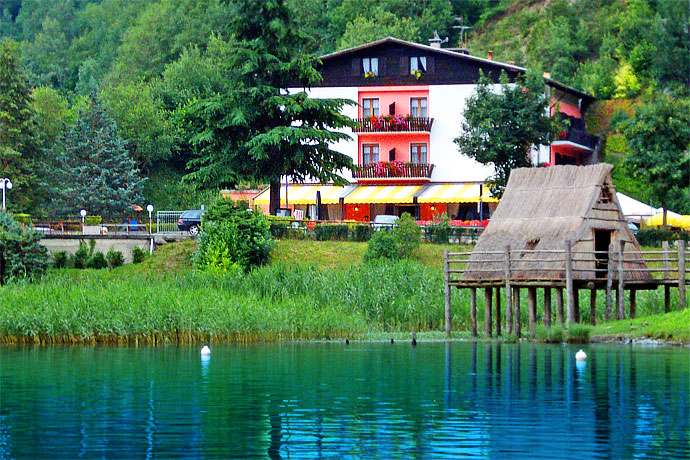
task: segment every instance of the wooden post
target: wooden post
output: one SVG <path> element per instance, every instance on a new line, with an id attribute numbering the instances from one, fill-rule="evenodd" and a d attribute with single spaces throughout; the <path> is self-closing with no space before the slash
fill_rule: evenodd
<path id="1" fill-rule="evenodd" d="M 490 288 L 485 288 L 484 296 L 485 304 L 485 333 L 487 338 L 492 337 L 492 323 L 491 325 L 492 317 L 491 319 L 492 314 L 491 310 L 492 306 L 492 288 L 488 287 Z"/>
<path id="2" fill-rule="evenodd" d="M 632 289 L 630 291 L 630 319 L 634 319 L 636 315 L 636 290 Z"/>
<path id="3" fill-rule="evenodd" d="M 579 288 L 575 287 L 573 289 L 574 295 L 573 300 L 573 312 L 574 322 L 576 323 L 580 323 L 580 309 Z"/>
<path id="4" fill-rule="evenodd" d="M 679 240 L 677 244 L 678 244 L 678 256 L 679 260 L 678 264 L 679 276 L 678 280 L 679 288 L 679 306 L 680 310 L 684 310 L 686 302 L 685 287 L 686 268 L 685 251 L 685 243 L 683 240 Z"/>
<path id="5" fill-rule="evenodd" d="M 590 291 L 590 322 L 592 326 L 596 325 L 596 305 L 597 291 L 594 287 Z"/>
<path id="6" fill-rule="evenodd" d="M 449 250 L 445 248 L 444 253 L 444 264 L 445 286 L 445 329 L 446 337 L 450 339 L 451 333 L 451 318 L 450 295 L 450 286 L 449 255 Z"/>
<path id="7" fill-rule="evenodd" d="M 548 288 L 544 288 L 544 317 L 543 322 L 546 328 L 551 328 L 551 318 L 552 314 L 551 307 L 552 293 L 551 288 L 546 287 Z"/>
<path id="8" fill-rule="evenodd" d="M 506 246 L 505 251 L 505 284 L 506 306 L 506 331 L 508 334 L 512 333 L 512 297 L 511 280 L 510 282 L 511 275 L 510 252 L 510 246 Z"/>
<path id="9" fill-rule="evenodd" d="M 556 307 L 557 321 L 562 327 L 564 324 L 564 315 L 563 288 L 559 287 L 556 290 Z"/>
<path id="10" fill-rule="evenodd" d="M 471 319 L 470 317 L 471 323 L 471 330 L 472 336 L 477 337 L 477 320 L 476 297 L 476 288 L 472 287 L 470 290 L 470 307 Z"/>
<path id="11" fill-rule="evenodd" d="M 528 290 L 528 305 L 529 323 L 530 335 L 532 338 L 535 336 L 536 316 L 536 288 L 530 287 Z"/>
<path id="12" fill-rule="evenodd" d="M 667 280 L 671 279 L 669 255 L 670 250 L 668 241 L 665 241 L 662 243 L 663 261 L 665 271 L 664 274 L 664 279 Z M 670 312 L 670 286 L 665 284 L 664 287 L 664 309 L 665 313 Z"/>
<path id="13" fill-rule="evenodd" d="M 616 319 L 619 320 L 624 319 L 624 305 L 625 301 L 624 288 L 624 267 L 623 258 L 625 243 L 622 239 L 618 247 L 618 293 L 617 302 Z"/>
<path id="14" fill-rule="evenodd" d="M 567 326 L 569 327 L 574 321 L 575 295 L 573 282 L 572 259 L 571 248 L 572 244 L 571 241 L 566 241 L 566 250 L 565 257 L 566 273 L 567 307 Z"/>
<path id="15" fill-rule="evenodd" d="M 500 287 L 495 287 L 495 328 L 497 337 L 501 335 L 501 302 Z"/>
<path id="16" fill-rule="evenodd" d="M 609 245 L 608 251 L 607 272 L 606 293 L 606 297 L 605 320 L 607 321 L 611 319 L 612 313 L 612 301 L 613 279 L 614 272 L 613 265 L 613 245 Z"/>
<path id="17" fill-rule="evenodd" d="M 513 331 L 516 336 L 520 337 L 521 332 L 520 327 L 520 287 L 514 287 L 513 290 Z"/>

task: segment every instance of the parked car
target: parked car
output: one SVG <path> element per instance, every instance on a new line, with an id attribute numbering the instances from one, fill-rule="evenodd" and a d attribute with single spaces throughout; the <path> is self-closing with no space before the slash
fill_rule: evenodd
<path id="1" fill-rule="evenodd" d="M 203 210 L 185 210 L 180 216 L 178 220 L 178 228 L 182 231 L 187 231 L 191 236 L 195 236 L 199 234 L 201 223 L 201 219 L 204 212 Z"/>
<path id="2" fill-rule="evenodd" d="M 390 231 L 393 227 L 396 222 L 400 217 L 393 215 L 379 215 L 374 218 L 372 225 L 373 231 L 379 231 L 383 229 Z"/>

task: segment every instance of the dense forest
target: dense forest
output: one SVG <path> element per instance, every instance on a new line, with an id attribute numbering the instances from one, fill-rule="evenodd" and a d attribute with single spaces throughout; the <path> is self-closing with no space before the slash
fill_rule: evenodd
<path id="1" fill-rule="evenodd" d="M 81 114 L 102 104 L 141 174 L 149 178 L 142 189 L 146 200 L 157 204 L 158 209 L 199 205 L 205 193 L 194 180 L 181 181 L 195 152 L 185 131 L 184 109 L 188 102 L 226 91 L 228 83 L 223 72 L 227 41 L 234 34 L 229 25 L 238 13 L 234 0 L 1 0 L 0 5 L 0 66 L 17 70 L 0 70 L 0 79 L 15 79 L 2 88 L 23 88 L 30 93 L 29 103 L 17 117 L 33 127 L 29 138 L 14 143 L 33 153 L 36 162 L 49 170 L 61 153 L 66 131 L 76 126 Z M 548 72 L 556 79 L 590 93 L 599 98 L 588 119 L 589 128 L 606 139 L 602 152 L 616 165 L 627 152 L 625 136 L 617 128 L 617 122 L 633 114 L 636 105 L 664 93 L 680 100 L 690 97 L 690 1 L 679 0 L 285 0 L 300 30 L 310 38 L 300 52 L 323 54 L 390 35 L 426 44 L 435 32 L 449 39 L 447 46 L 463 46 L 483 57 L 491 49 L 497 59 Z M 34 178 L 38 186 L 18 192 L 22 198 L 11 203 L 15 210 L 49 212 L 38 205 L 41 177 Z M 618 188 L 646 201 L 651 198 L 640 183 L 629 177 L 621 166 L 616 177 Z M 0 148 L 0 163 L 6 169 L 16 151 Z M 14 173 L 30 177 L 42 169 L 16 166 Z M 676 205 L 687 206 L 687 200 Z"/>

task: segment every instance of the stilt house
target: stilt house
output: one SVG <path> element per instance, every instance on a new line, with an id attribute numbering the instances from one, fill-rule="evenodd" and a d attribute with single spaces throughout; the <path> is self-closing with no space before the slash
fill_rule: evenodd
<path id="1" fill-rule="evenodd" d="M 647 267 L 641 256 L 639 245 L 629 228 L 616 196 L 610 173 L 613 167 L 607 163 L 588 166 L 557 166 L 542 168 L 522 168 L 512 171 L 504 194 L 487 227 L 480 237 L 461 279 L 466 282 L 494 282 L 506 279 L 506 247 L 510 247 L 510 278 L 517 281 L 529 281 L 559 284 L 566 279 L 566 259 L 564 251 L 570 241 L 573 283 L 580 286 L 593 282 L 599 284 L 606 280 L 609 257 L 609 247 L 613 243 L 613 255 L 617 254 L 621 241 L 625 242 L 623 261 L 623 279 L 627 282 L 644 282 L 652 279 L 651 273 L 638 270 Z M 618 278 L 618 270 L 612 277 Z"/>

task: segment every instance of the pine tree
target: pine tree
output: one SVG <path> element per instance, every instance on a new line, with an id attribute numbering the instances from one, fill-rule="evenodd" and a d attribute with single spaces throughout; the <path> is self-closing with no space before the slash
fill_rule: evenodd
<path id="1" fill-rule="evenodd" d="M 52 150 L 55 157 L 55 168 L 53 172 L 51 205 L 58 215 L 74 215 L 84 208 L 89 214 L 110 217 L 124 214 L 129 206 L 142 200 L 140 189 L 144 181 L 125 147 L 126 143 L 118 134 L 116 124 L 105 112 L 100 102 L 94 99 L 86 112 L 81 114 L 75 126 L 60 139 Z"/>

